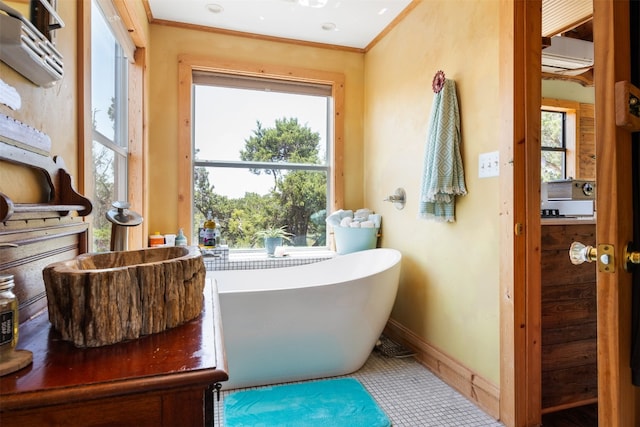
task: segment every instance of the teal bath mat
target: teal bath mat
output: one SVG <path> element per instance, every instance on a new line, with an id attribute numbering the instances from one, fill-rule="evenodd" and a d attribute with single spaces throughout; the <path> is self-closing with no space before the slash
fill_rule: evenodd
<path id="1" fill-rule="evenodd" d="M 354 378 L 343 378 L 281 385 L 229 393 L 224 399 L 224 427 L 389 427 L 392 423 L 364 387 Z"/>

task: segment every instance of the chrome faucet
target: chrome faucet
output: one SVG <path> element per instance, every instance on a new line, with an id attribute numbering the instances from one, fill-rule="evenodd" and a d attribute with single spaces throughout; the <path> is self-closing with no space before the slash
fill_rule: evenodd
<path id="1" fill-rule="evenodd" d="M 113 208 L 106 213 L 106 217 L 112 224 L 110 247 L 110 251 L 124 251 L 128 250 L 128 227 L 136 226 L 142 223 L 143 219 L 141 215 L 135 212 L 129 210 L 130 204 L 127 202 L 121 201 L 117 201 L 112 203 Z"/>

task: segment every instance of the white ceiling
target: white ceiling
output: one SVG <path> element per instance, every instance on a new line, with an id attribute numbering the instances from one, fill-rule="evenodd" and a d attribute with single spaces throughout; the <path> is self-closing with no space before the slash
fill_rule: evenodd
<path id="1" fill-rule="evenodd" d="M 410 4 L 412 0 L 148 0 L 149 7 L 154 20 L 170 21 L 239 32 L 361 49 L 365 48 Z M 218 14 L 209 10 L 219 10 Z"/>

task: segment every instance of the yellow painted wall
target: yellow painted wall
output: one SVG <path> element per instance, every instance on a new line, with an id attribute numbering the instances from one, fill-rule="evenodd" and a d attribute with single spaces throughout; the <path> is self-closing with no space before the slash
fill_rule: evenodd
<path id="1" fill-rule="evenodd" d="M 64 28 L 55 31 L 56 47 L 64 58 L 64 77 L 51 88 L 43 88 L 35 85 L 8 66 L 4 62 L 0 62 L 0 79 L 17 90 L 21 98 L 22 104 L 21 108 L 15 111 L 0 103 L 0 113 L 6 115 L 43 132 L 52 139 L 51 155 L 61 156 L 77 187 L 78 179 L 77 138 L 76 77 L 77 58 L 76 49 L 76 17 L 77 3 L 73 1 L 64 1 L 58 3 L 58 12 L 65 24 Z M 42 186 L 36 174 L 26 173 L 23 168 L 0 161 L 0 190 L 17 203 L 41 202 L 46 195 L 40 192 Z"/>
<path id="2" fill-rule="evenodd" d="M 345 177 L 345 205 L 349 207 L 361 207 L 363 202 L 363 166 L 362 162 L 363 148 L 363 95 L 364 59 L 361 53 L 274 42 L 151 24 L 150 84 L 149 129 L 149 211 L 147 217 L 150 231 L 177 232 L 177 183 L 176 179 L 178 168 L 177 148 L 178 122 L 177 100 L 178 90 L 178 55 L 185 54 L 214 56 L 235 61 L 254 62 L 343 73 L 345 77 L 345 126 L 344 141 Z"/>
<path id="3" fill-rule="evenodd" d="M 392 318 L 489 381 L 499 384 L 500 357 L 499 348 L 499 262 L 498 238 L 499 218 L 498 177 L 478 179 L 478 157 L 480 153 L 498 150 L 498 28 L 499 2 L 495 0 L 468 1 L 431 0 L 421 2 L 404 20 L 365 56 L 365 189 L 365 205 L 383 215 L 383 246 L 399 249 L 403 254 L 401 283 Z M 468 195 L 456 199 L 456 223 L 437 223 L 417 218 L 420 186 L 426 137 L 434 94 L 431 87 L 433 76 L 439 69 L 456 82 L 460 110 L 462 141 L 461 149 Z M 382 201 L 398 187 L 403 187 L 408 195 L 404 210 L 398 210 L 390 203 Z"/>

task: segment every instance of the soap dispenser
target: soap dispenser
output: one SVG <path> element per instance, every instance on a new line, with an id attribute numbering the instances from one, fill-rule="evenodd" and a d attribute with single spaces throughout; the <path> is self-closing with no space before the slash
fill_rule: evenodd
<path id="1" fill-rule="evenodd" d="M 185 236 L 182 228 L 180 228 L 178 234 L 175 239 L 175 245 L 178 246 L 187 246 L 187 240 L 186 236 Z"/>

